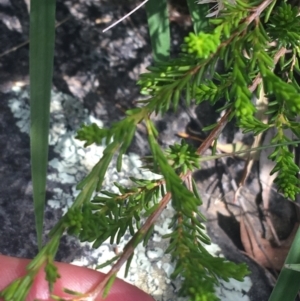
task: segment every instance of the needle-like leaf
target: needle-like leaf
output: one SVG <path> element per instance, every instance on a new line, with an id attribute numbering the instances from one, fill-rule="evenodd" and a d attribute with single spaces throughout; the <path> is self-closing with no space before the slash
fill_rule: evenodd
<path id="1" fill-rule="evenodd" d="M 165 61 L 169 59 L 170 51 L 170 33 L 168 13 L 167 0 L 149 0 L 146 4 L 146 9 L 150 35 L 152 48 L 153 51 L 154 61 Z"/>
<path id="2" fill-rule="evenodd" d="M 299 272 L 295 270 L 287 267 L 294 266 L 300 263 L 300 255 L 299 251 L 300 241 L 300 227 L 297 232 L 289 252 L 285 262 L 285 267 L 282 269 L 275 286 L 269 299 L 269 301 L 293 300 L 295 300 L 300 288 L 300 281 Z"/>
<path id="3" fill-rule="evenodd" d="M 44 209 L 45 203 L 46 181 L 48 154 L 48 142 L 49 122 L 50 100 L 53 66 L 54 46 L 55 32 L 55 10 L 56 0 L 31 0 L 30 17 L 30 99 L 31 121 L 30 135 L 31 161 L 34 207 L 38 246 L 41 250 L 42 242 L 42 236 Z"/>
<path id="4" fill-rule="evenodd" d="M 187 0 L 187 2 L 189 10 L 193 23 L 194 30 L 197 35 L 200 31 L 202 31 L 209 25 L 208 20 L 209 20 L 206 16 L 209 10 L 209 8 L 207 4 L 201 4 L 203 5 L 198 4 L 195 0 Z"/>

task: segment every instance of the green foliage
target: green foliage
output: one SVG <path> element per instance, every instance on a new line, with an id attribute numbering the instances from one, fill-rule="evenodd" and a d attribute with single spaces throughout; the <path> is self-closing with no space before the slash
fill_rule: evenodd
<path id="1" fill-rule="evenodd" d="M 58 273 L 58 270 L 56 266 L 53 261 L 53 259 L 50 260 L 52 261 L 50 261 L 46 264 L 45 269 L 46 279 L 49 284 L 49 291 L 52 292 L 53 290 L 53 286 L 54 284 L 60 276 Z"/>
<path id="2" fill-rule="evenodd" d="M 203 5 L 198 5 L 198 3 L 196 1 L 192 0 L 187 0 L 188 9 L 191 16 L 192 21 L 194 30 L 196 34 L 200 32 L 202 30 L 208 27 L 208 18 L 205 17 L 209 8 L 207 4 Z"/>
<path id="3" fill-rule="evenodd" d="M 299 166 L 295 164 L 294 157 L 286 145 L 276 146 L 274 152 L 268 157 L 273 160 L 277 163 L 271 172 L 271 174 L 280 171 L 278 176 L 275 181 L 279 188 L 284 194 L 286 198 L 295 199 L 296 195 L 300 192 L 299 184 L 299 180 L 297 176 L 300 171 Z M 291 140 L 285 136 L 280 130 L 277 135 L 276 134 L 272 141 L 274 143 L 281 143 L 288 142 Z"/>
<path id="4" fill-rule="evenodd" d="M 277 40 L 280 46 L 289 47 L 296 47 L 300 45 L 300 35 L 299 30 L 300 24 L 299 7 L 293 7 L 285 2 L 281 2 L 279 6 L 275 10 L 270 18 L 270 22 L 268 25 L 268 31 L 272 40 Z"/>
<path id="5" fill-rule="evenodd" d="M 285 265 L 281 271 L 276 284 L 270 296 L 269 301 L 277 301 L 286 300 L 291 301 L 295 300 L 298 294 L 299 290 L 299 272 L 288 268 L 292 265 L 298 265 L 300 262 L 300 254 L 299 250 L 300 240 L 300 227 L 298 229 L 285 262 Z M 287 288 L 289 289 L 282 289 Z"/>
<path id="6" fill-rule="evenodd" d="M 182 140 L 181 145 L 177 144 L 170 146 L 170 149 L 166 151 L 169 154 L 165 155 L 172 161 L 171 165 L 175 170 L 179 170 L 179 174 L 180 173 L 186 174 L 188 170 L 192 171 L 195 169 L 200 168 L 199 160 L 199 156 L 196 153 L 196 149 L 195 149 L 191 146 L 187 144 L 186 144 L 184 140 Z"/>
<path id="7" fill-rule="evenodd" d="M 200 168 L 199 160 L 200 156 L 196 154 L 196 149 L 192 146 L 187 144 L 183 139 L 180 144 L 175 143 L 175 144 L 170 146 L 170 148 L 166 149 L 164 153 L 169 165 L 175 170 L 178 175 L 182 174 L 186 174 L 188 171 L 192 171 L 196 169 Z M 144 168 L 148 169 L 154 173 L 161 173 L 161 170 L 155 165 L 155 161 L 153 156 L 148 156 L 143 159 L 144 163 Z"/>
<path id="8" fill-rule="evenodd" d="M 148 0 L 145 7 L 146 7 L 147 17 L 149 28 L 149 32 L 151 40 L 153 55 L 155 61 L 164 61 L 169 59 L 170 51 L 170 29 L 168 25 L 168 13 L 167 0 L 155 1 L 157 0 Z"/>
<path id="9" fill-rule="evenodd" d="M 221 278 L 228 282 L 230 278 L 234 278 L 240 281 L 249 273 L 245 264 L 237 265 L 222 258 L 215 257 L 204 249 L 204 244 L 210 244 L 210 238 L 205 234 L 203 224 L 204 218 L 197 208 L 191 206 L 187 200 L 179 199 L 176 196 L 173 201 L 173 206 L 177 213 L 175 214 L 171 223 L 173 229 L 172 233 L 165 236 L 166 238 L 170 238 L 170 244 L 166 252 L 171 254 L 172 260 L 176 262 L 176 267 L 170 278 L 174 279 L 180 276 L 184 278 L 184 280 L 180 291 L 180 295 L 185 296 L 189 296 L 191 300 L 205 301 L 206 300 L 218 300 L 214 294 L 214 286 L 218 284 L 218 278 Z M 194 190 L 196 186 L 194 182 Z"/>
<path id="10" fill-rule="evenodd" d="M 20 301 L 24 300 L 24 296 L 28 294 L 31 287 L 33 283 L 33 278 L 30 274 L 26 276 L 15 280 L 7 287 L 0 292 L 0 297 L 4 299 L 5 300 L 13 300 Z"/>
<path id="11" fill-rule="evenodd" d="M 256 135 L 274 127 L 276 134 L 270 143 L 274 150 L 269 158 L 277 163 L 271 173 L 279 172 L 275 183 L 287 198 L 295 199 L 300 190 L 298 175 L 300 169 L 294 162 L 294 156 L 287 145 L 291 143 L 286 131 L 291 131 L 299 140 L 300 128 L 297 119 L 300 112 L 299 65 L 299 7 L 288 3 L 268 0 L 230 1 L 218 1 L 218 17 L 203 21 L 203 9 L 191 11 L 196 31 L 185 38 L 181 53 L 177 58 L 169 59 L 169 32 L 166 1 L 148 0 L 147 11 L 151 37 L 155 58 L 155 65 L 147 67 L 149 72 L 141 75 L 138 84 L 148 98 L 139 102 L 139 107 L 127 111 L 124 119 L 114 124 L 108 129 L 101 129 L 96 124 L 84 125 L 78 130 L 76 138 L 85 142 L 86 147 L 92 144 L 107 144 L 102 157 L 90 173 L 76 186 L 80 192 L 68 212 L 49 234 L 50 240 L 27 267 L 28 274 L 14 282 L 0 293 L 5 300 L 23 300 L 40 268 L 45 265 L 46 276 L 50 289 L 59 276 L 53 262 L 61 236 L 66 231 L 84 241 L 92 242 L 95 249 L 108 239 L 113 243 L 119 243 L 127 230 L 133 237 L 122 253 L 110 260 L 109 264 L 115 262 L 114 268 L 104 284 L 106 294 L 116 276 L 116 272 L 126 260 L 127 272 L 136 246 L 140 242 L 146 244 L 153 231 L 155 221 L 170 200 L 175 213 L 169 226 L 171 233 L 163 237 L 171 242 L 167 250 L 176 266 L 172 278 L 182 277 L 183 283 L 179 294 L 188 297 L 193 301 L 219 300 L 215 295 L 215 287 L 220 279 L 227 281 L 232 278 L 242 281 L 248 270 L 244 264 L 235 264 L 209 254 L 205 248 L 211 242 L 205 231 L 205 218 L 200 211 L 202 201 L 191 175 L 199 166 L 204 148 L 195 149 L 183 142 L 171 146 L 164 151 L 158 144 L 158 132 L 150 117 L 153 113 L 164 114 L 171 109 L 177 111 L 180 102 L 189 107 L 194 100 L 197 105 L 207 100 L 212 106 L 217 105 L 228 112 L 228 119 L 236 119 L 237 126 Z M 117 171 L 121 170 L 123 157 L 131 143 L 137 126 L 141 121 L 145 123 L 151 155 L 145 159 L 145 166 L 160 176 L 157 180 L 131 178 L 132 186 L 128 187 L 115 183 L 118 193 L 102 190 L 102 185 L 107 169 L 113 158 L 117 154 Z M 263 122 L 258 116 L 257 99 L 261 94 L 268 99 L 267 121 Z M 218 132 L 213 132 L 222 122 L 207 127 L 212 130 L 213 139 L 205 144 L 207 149 L 218 137 Z M 221 60 L 224 67 L 222 73 L 215 70 Z M 195 9 L 195 3 L 188 0 L 190 10 Z"/>
<path id="12" fill-rule="evenodd" d="M 30 70 L 30 112 L 31 116 L 30 137 L 31 167 L 33 190 L 33 195 L 36 227 L 38 244 L 40 250 L 42 246 L 42 240 L 45 200 L 48 157 L 49 114 L 50 112 L 50 98 L 52 82 L 55 32 L 55 20 L 56 0 L 50 0 L 46 2 L 42 2 L 38 0 L 30 0 L 30 57 L 29 62 Z"/>
<path id="13" fill-rule="evenodd" d="M 190 33 L 184 40 L 185 43 L 182 47 L 182 51 L 187 52 L 190 54 L 194 54 L 197 58 L 208 58 L 211 53 L 215 53 L 217 49 L 220 44 L 220 31 L 215 34 L 208 34 L 201 32 L 197 35 L 193 34 L 195 33 Z"/>
<path id="14" fill-rule="evenodd" d="M 249 21 L 254 19 L 256 4 L 254 0 L 252 8 L 251 3 L 243 4 L 239 2 L 235 5 L 229 5 L 225 3 L 226 11 L 217 18 L 210 21 L 216 27 L 207 33 L 191 34 L 185 40 L 184 51 L 194 55 L 199 61 L 189 70 L 193 75 L 189 80 L 189 85 L 183 86 L 190 95 L 186 99 L 196 98 L 197 104 L 208 99 L 212 105 L 224 98 L 228 101 L 225 107 L 233 109 L 232 116 L 236 117 L 239 125 L 246 132 L 261 133 L 274 126 L 280 131 L 281 127 L 291 128 L 299 138 L 299 132 L 295 128 L 295 119 L 299 112 L 299 87 L 293 76 L 298 72 L 298 48 L 291 49 L 293 54 L 283 53 L 280 57 L 281 73 L 274 73 L 277 57 L 282 46 L 287 47 L 297 47 L 300 40 L 296 29 L 299 28 L 299 8 L 283 2 L 271 12 L 271 8 L 266 12 L 271 15 L 267 23 L 263 23 L 264 12 L 257 23 L 253 24 Z M 275 182 L 283 193 L 288 197 L 294 198 L 299 191 L 299 183 L 296 166 L 293 162 L 293 154 L 285 147 L 279 147 L 287 150 L 279 152 L 281 156 L 289 154 L 281 163 L 277 163 L 275 170 L 280 172 Z M 256 109 L 252 98 L 252 93 L 260 89 L 261 85 L 254 82 L 261 79 L 266 96 L 277 99 L 269 106 L 269 114 L 277 112 L 278 116 L 271 119 L 269 124 L 264 124 L 255 117 Z M 212 71 L 212 79 L 202 79 L 207 70 L 206 66 L 214 63 L 214 53 L 224 60 L 225 72 L 224 76 Z M 285 143 L 285 139 L 274 139 L 272 143 Z M 287 179 L 284 170 L 292 172 Z M 182 74 L 182 79 L 188 76 L 188 71 Z M 272 41 L 276 41 L 276 46 L 270 46 Z M 279 160 L 274 154 L 270 158 Z M 285 120 L 283 124 L 279 121 Z M 276 123 L 271 122 L 276 119 Z"/>
<path id="15" fill-rule="evenodd" d="M 77 134 L 76 139 L 85 141 L 84 147 L 86 147 L 94 143 L 98 145 L 100 145 L 103 139 L 108 136 L 108 130 L 99 128 L 94 122 L 93 124 L 89 125 L 83 125 L 80 130 L 78 130 Z"/>
<path id="16" fill-rule="evenodd" d="M 91 202 L 83 205 L 81 209 L 70 209 L 64 218 L 69 233 L 78 235 L 79 239 L 82 241 L 94 242 L 92 247 L 97 248 L 110 236 L 110 244 L 116 243 L 119 244 L 121 239 L 128 229 L 131 235 L 134 235 L 135 231 L 140 228 L 140 224 L 142 216 L 139 212 L 143 212 L 143 216 L 148 216 L 156 209 L 162 187 L 155 181 L 132 178 L 131 179 L 135 184 L 132 188 L 127 188 L 117 183 L 113 183 L 118 189 L 120 193 L 114 193 L 107 191 L 101 191 L 101 195 L 95 196 Z"/>

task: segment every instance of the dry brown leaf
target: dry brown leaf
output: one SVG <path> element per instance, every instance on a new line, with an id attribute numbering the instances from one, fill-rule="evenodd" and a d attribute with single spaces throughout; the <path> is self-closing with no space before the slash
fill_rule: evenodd
<path id="1" fill-rule="evenodd" d="M 291 245 L 295 236 L 297 230 L 299 226 L 299 223 L 295 224 L 294 228 L 290 235 L 287 239 L 280 241 L 282 245 L 278 246 L 272 246 L 272 243 L 268 240 L 262 237 L 260 233 L 256 233 L 256 238 L 253 233 L 253 232 L 247 224 L 246 218 L 242 218 L 240 223 L 241 237 L 242 242 L 245 249 L 246 253 L 262 266 L 266 268 L 272 268 L 277 270 L 281 270 Z"/>

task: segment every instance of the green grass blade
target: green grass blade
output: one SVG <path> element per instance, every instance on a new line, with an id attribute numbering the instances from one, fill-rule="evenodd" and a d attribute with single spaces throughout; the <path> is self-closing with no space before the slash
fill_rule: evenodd
<path id="1" fill-rule="evenodd" d="M 46 181 L 48 154 L 49 113 L 50 109 L 50 99 L 52 80 L 55 31 L 55 0 L 31 0 L 30 17 L 30 99 L 31 121 L 30 135 L 31 161 L 31 165 L 33 188 L 34 209 L 38 244 L 40 250 L 42 246 L 42 235 L 44 212 L 45 203 Z"/>
<path id="2" fill-rule="evenodd" d="M 300 272 L 296 271 L 284 267 L 281 271 L 275 286 L 268 301 L 294 301 L 300 288 Z M 299 264 L 300 262 L 300 227 L 299 227 L 285 262 L 285 264 Z"/>
<path id="3" fill-rule="evenodd" d="M 187 2 L 189 10 L 192 20 L 195 33 L 197 34 L 201 31 L 203 31 L 209 24 L 208 20 L 210 20 L 205 16 L 208 14 L 209 10 L 209 6 L 206 4 L 199 4 L 194 0 L 187 0 Z"/>
<path id="4" fill-rule="evenodd" d="M 169 18 L 168 13 L 167 0 L 149 0 L 146 4 L 146 9 L 150 35 L 154 61 L 158 62 L 159 61 L 165 61 L 169 59 L 170 53 L 170 33 Z"/>

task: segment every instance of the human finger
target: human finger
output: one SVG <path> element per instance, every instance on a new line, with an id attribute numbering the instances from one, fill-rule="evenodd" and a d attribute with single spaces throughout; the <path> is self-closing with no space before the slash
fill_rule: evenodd
<path id="1" fill-rule="evenodd" d="M 64 298 L 71 296 L 67 294 L 63 291 L 64 287 L 77 292 L 86 292 L 92 289 L 104 278 L 104 274 L 93 270 L 64 263 L 56 263 L 61 278 L 57 280 L 54 286 L 53 294 Z M 1 269 L 0 276 L 0 290 L 7 286 L 10 282 L 19 277 L 26 275 L 26 267 L 30 261 L 26 259 L 14 258 L 0 255 L 0 265 Z M 154 299 L 150 296 L 136 287 L 125 282 L 119 279 L 116 279 L 110 291 L 108 297 L 104 300 L 108 301 L 141 301 L 139 300 L 148 301 L 153 301 Z M 31 301 L 36 299 L 43 300 L 51 300 L 49 295 L 48 284 L 45 279 L 45 274 L 42 268 L 36 277 L 33 285 L 27 298 L 27 301 Z M 103 300 L 99 295 L 96 301 Z"/>

